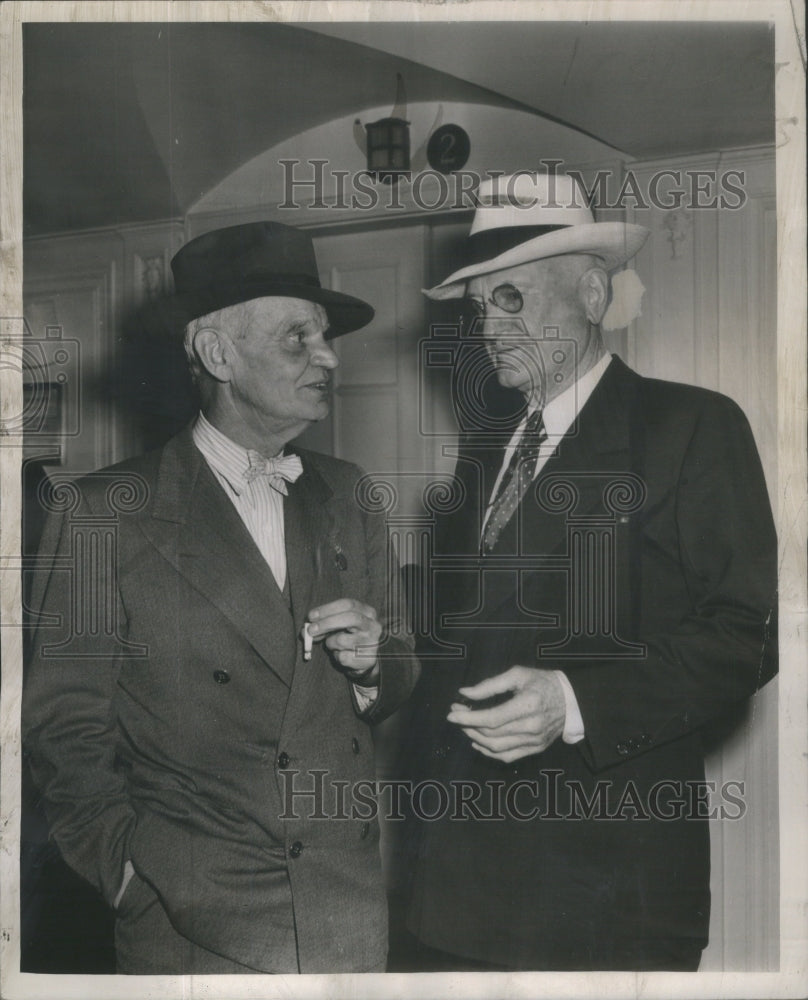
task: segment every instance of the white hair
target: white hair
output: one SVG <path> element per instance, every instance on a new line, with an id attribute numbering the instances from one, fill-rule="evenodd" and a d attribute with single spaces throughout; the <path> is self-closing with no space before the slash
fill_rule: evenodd
<path id="1" fill-rule="evenodd" d="M 200 360 L 195 345 L 196 334 L 203 329 L 210 328 L 227 331 L 234 339 L 239 339 L 244 336 L 248 328 L 250 319 L 249 302 L 240 302 L 220 309 L 191 320 L 186 326 L 184 332 L 184 347 L 190 371 L 194 381 L 197 385 L 200 379 L 206 375 L 205 369 Z"/>

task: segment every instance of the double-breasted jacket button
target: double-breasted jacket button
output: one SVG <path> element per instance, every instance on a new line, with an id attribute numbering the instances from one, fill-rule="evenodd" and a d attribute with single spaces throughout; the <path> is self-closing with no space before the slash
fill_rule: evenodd
<path id="1" fill-rule="evenodd" d="M 279 754 L 277 761 L 279 768 L 283 769 L 287 768 L 290 762 L 290 757 L 288 753 L 284 751 Z"/>
<path id="2" fill-rule="evenodd" d="M 360 833 L 360 837 L 362 840 L 366 839 L 369 833 L 370 829 L 370 823 L 365 821 L 362 825 Z"/>
<path id="3" fill-rule="evenodd" d="M 626 756 L 630 754 L 631 750 L 630 745 L 626 742 L 619 742 L 616 746 L 616 750 L 618 754 L 622 756 Z"/>
<path id="4" fill-rule="evenodd" d="M 294 859 L 299 858 L 303 850 L 303 845 L 300 841 L 296 841 L 289 847 L 289 856 Z"/>
<path id="5" fill-rule="evenodd" d="M 357 737 L 353 737 L 351 742 L 352 750 L 355 755 L 359 755 L 361 751 L 360 743 Z"/>
<path id="6" fill-rule="evenodd" d="M 213 678 L 216 683 L 222 685 L 229 683 L 230 679 L 229 673 L 225 670 L 217 670 L 213 672 Z"/>

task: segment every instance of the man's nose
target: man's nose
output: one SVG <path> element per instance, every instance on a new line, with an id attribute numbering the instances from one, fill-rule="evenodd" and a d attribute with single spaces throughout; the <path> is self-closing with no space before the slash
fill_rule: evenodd
<path id="1" fill-rule="evenodd" d="M 505 345 L 510 341 L 511 345 L 515 339 L 524 339 L 526 335 L 525 329 L 514 321 L 512 317 L 506 316 L 487 315 L 484 320 L 483 327 L 483 336 L 496 346 Z"/>
<path id="2" fill-rule="evenodd" d="M 310 363 L 314 366 L 330 369 L 336 368 L 340 363 L 338 358 L 334 351 L 324 339 L 311 348 Z"/>

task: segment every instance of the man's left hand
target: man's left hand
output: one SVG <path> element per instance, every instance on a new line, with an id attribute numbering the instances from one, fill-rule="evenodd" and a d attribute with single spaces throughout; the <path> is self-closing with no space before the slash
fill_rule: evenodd
<path id="1" fill-rule="evenodd" d="M 363 675 L 377 664 L 379 640 L 382 632 L 382 624 L 378 621 L 375 609 L 352 598 L 343 598 L 310 610 L 308 617 L 310 633 L 314 641 L 323 641 L 350 679 L 352 674 Z"/>
<path id="2" fill-rule="evenodd" d="M 474 686 L 459 689 L 459 693 L 471 700 L 481 700 L 504 692 L 513 691 L 512 697 L 507 701 L 494 707 L 483 709 L 468 708 L 456 703 L 451 706 L 448 721 L 459 725 L 470 739 L 474 748 L 485 755 L 507 763 L 544 750 L 563 733 L 566 711 L 564 695 L 560 682 L 553 671 L 516 665 L 503 673 L 485 680 Z"/>

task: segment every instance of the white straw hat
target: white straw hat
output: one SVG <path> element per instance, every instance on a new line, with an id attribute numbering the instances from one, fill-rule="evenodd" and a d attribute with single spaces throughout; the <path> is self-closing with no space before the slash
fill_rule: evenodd
<path id="1" fill-rule="evenodd" d="M 644 226 L 615 222 L 596 222 L 575 179 L 567 175 L 523 171 L 513 175 L 493 177 L 482 182 L 477 193 L 478 204 L 467 243 L 471 263 L 452 274 L 424 294 L 433 299 L 459 298 L 465 294 L 465 284 L 470 278 L 545 258 L 574 253 L 591 254 L 600 258 L 606 271 L 613 271 L 636 254 L 650 233 Z"/>

